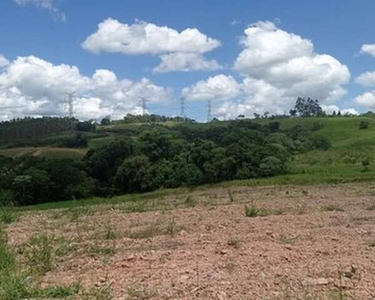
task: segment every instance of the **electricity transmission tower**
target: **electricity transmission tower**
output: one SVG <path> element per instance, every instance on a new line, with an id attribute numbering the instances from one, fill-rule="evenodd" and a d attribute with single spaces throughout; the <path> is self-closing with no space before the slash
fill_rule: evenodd
<path id="1" fill-rule="evenodd" d="M 68 106 L 68 115 L 70 122 L 70 134 L 72 138 L 74 135 L 74 101 L 76 96 L 75 92 L 68 92 L 70 93 L 66 93 L 66 97 Z"/>
<path id="2" fill-rule="evenodd" d="M 180 112 L 180 117 L 183 119 L 181 120 L 185 120 L 186 117 L 185 112 L 185 97 L 181 97 L 180 100 L 181 111 Z"/>
<path id="3" fill-rule="evenodd" d="M 146 98 L 142 97 L 140 97 L 140 104 L 142 108 L 142 116 L 144 116 L 145 115 L 147 110 L 147 106 L 148 100 Z"/>
<path id="4" fill-rule="evenodd" d="M 211 111 L 212 107 L 211 100 L 208 100 L 207 103 L 207 122 L 210 122 L 212 119 L 212 115 Z"/>

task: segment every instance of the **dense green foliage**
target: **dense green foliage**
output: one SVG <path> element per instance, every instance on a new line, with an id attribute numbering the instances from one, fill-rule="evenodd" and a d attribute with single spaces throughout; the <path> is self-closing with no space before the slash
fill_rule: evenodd
<path id="1" fill-rule="evenodd" d="M 49 145 L 53 144 L 62 147 L 83 147 L 87 146 L 87 136 L 83 132 L 96 132 L 96 126 L 94 122 L 88 121 L 81 122 L 76 119 L 51 117 L 35 118 L 26 117 L 22 119 L 16 119 L 9 121 L 0 122 L 0 146 L 14 147 L 23 146 L 36 146 Z M 70 134 L 73 130 L 75 134 Z"/>
<path id="2" fill-rule="evenodd" d="M 138 115 L 128 114 L 121 120 L 112 121 L 113 124 L 130 123 L 152 123 L 159 122 L 157 123 L 168 122 L 194 122 L 192 119 L 179 117 L 170 117 L 162 115 L 152 114 Z M 102 120 L 101 124 L 104 125 L 108 125 L 111 123 L 109 117 L 107 117 Z"/>
<path id="3" fill-rule="evenodd" d="M 316 149 L 328 149 L 330 145 L 329 140 L 313 133 L 322 126 L 315 125 L 308 128 L 297 126 L 281 130 L 278 122 L 270 122 L 263 125 L 247 120 L 226 122 L 224 126 L 187 126 L 183 124 L 170 127 L 159 125 L 144 125 L 98 148 L 90 149 L 82 161 L 55 159 L 49 159 L 33 156 L 10 158 L 0 157 L 0 201 L 7 202 L 11 199 L 16 205 L 25 205 L 52 201 L 85 198 L 93 195 L 100 196 L 110 196 L 123 193 L 152 191 L 161 188 L 171 188 L 214 183 L 230 180 L 268 177 L 288 173 L 292 154 L 301 153 Z"/>

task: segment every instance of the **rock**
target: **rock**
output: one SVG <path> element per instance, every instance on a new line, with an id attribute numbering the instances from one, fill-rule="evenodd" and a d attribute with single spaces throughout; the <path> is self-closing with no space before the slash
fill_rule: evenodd
<path id="1" fill-rule="evenodd" d="M 228 253 L 229 251 L 227 249 L 223 249 L 219 252 L 223 255 L 229 254 Z"/>
<path id="2" fill-rule="evenodd" d="M 225 292 L 222 291 L 217 294 L 217 299 L 220 300 L 226 300 L 227 298 L 227 296 Z"/>
<path id="3" fill-rule="evenodd" d="M 132 255 L 128 257 L 124 260 L 128 261 L 132 261 L 136 260 L 136 257 L 133 255 Z"/>
<path id="4" fill-rule="evenodd" d="M 307 278 L 302 282 L 303 286 L 311 286 L 328 285 L 330 282 L 330 280 L 326 278 L 315 278 L 317 279 L 311 278 Z"/>
<path id="5" fill-rule="evenodd" d="M 351 279 L 356 273 L 358 269 L 358 267 L 354 265 L 353 265 L 349 267 L 348 267 L 343 271 L 343 275 L 347 278 Z"/>

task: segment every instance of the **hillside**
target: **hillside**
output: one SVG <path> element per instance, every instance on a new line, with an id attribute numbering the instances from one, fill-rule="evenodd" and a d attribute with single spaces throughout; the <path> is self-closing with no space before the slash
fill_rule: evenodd
<path id="1" fill-rule="evenodd" d="M 305 184 L 323 182 L 339 182 L 369 180 L 375 179 L 375 167 L 371 166 L 375 152 L 375 119 L 367 116 L 360 117 L 312 118 L 298 118 L 276 119 L 280 124 L 281 129 L 291 128 L 297 125 L 310 128 L 318 124 L 321 128 L 313 134 L 326 137 L 332 142 L 332 147 L 326 151 L 318 150 L 302 154 L 294 155 L 291 165 L 291 174 L 264 179 L 243 181 L 237 184 L 262 184 L 285 183 Z M 170 122 L 114 124 L 103 126 L 97 126 L 97 133 L 88 133 L 89 139 L 87 148 L 74 149 L 54 146 L 57 137 L 67 137 L 68 133 L 61 132 L 43 137 L 43 147 L 12 147 L 8 149 L 3 146 L 0 150 L 0 155 L 15 157 L 26 155 L 35 155 L 48 158 L 64 158 L 81 159 L 90 148 L 99 148 L 113 141 L 138 131 L 141 126 L 152 124 L 169 128 L 180 126 L 196 129 L 202 129 L 216 127 L 226 127 L 231 122 L 195 123 Z M 361 172 L 363 168 L 361 164 L 364 159 L 369 159 L 370 165 L 368 172 Z M 369 128 L 364 130 L 358 128 L 361 121 L 369 122 Z M 276 120 L 264 119 L 252 120 L 261 124 L 266 124 Z"/>
<path id="2" fill-rule="evenodd" d="M 375 179 L 375 165 L 372 169 L 371 165 L 374 161 L 375 147 L 375 118 L 364 116 L 359 117 L 342 117 L 332 118 L 328 117 L 318 118 L 293 118 L 271 120 L 265 119 L 252 120 L 261 124 L 265 124 L 275 121 L 280 122 L 281 129 L 291 128 L 297 125 L 310 128 L 318 124 L 322 127 L 314 133 L 317 135 L 326 137 L 332 142 L 332 147 L 325 151 L 319 150 L 309 152 L 305 154 L 295 155 L 291 164 L 292 174 L 279 176 L 268 179 L 243 181 L 237 184 L 263 184 L 286 183 L 302 184 L 317 183 L 329 183 L 368 180 Z M 144 123 L 133 123 L 131 124 L 122 124 L 107 126 L 101 126 L 97 129 L 110 135 L 106 138 L 94 139 L 90 140 L 90 145 L 95 147 L 110 141 L 129 131 L 135 131 Z M 169 127 L 178 125 L 196 129 L 211 127 L 224 127 L 230 125 L 230 121 L 225 122 L 203 123 L 192 123 L 184 124 L 171 122 L 166 124 L 160 123 L 161 125 Z M 370 160 L 370 167 L 368 172 L 362 172 L 363 168 L 361 164 L 364 159 Z M 369 122 L 369 128 L 362 130 L 358 129 L 361 121 Z M 306 175 L 301 178 L 301 174 Z"/>

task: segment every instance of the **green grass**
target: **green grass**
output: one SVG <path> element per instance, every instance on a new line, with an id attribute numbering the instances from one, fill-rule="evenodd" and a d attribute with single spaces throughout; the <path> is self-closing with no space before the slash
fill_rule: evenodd
<path id="1" fill-rule="evenodd" d="M 115 140 L 115 137 L 113 136 L 108 136 L 106 137 L 102 137 L 98 138 L 90 139 L 88 143 L 89 148 L 93 148 L 94 149 L 102 147 L 106 145 Z"/>
<path id="2" fill-rule="evenodd" d="M 48 158 L 63 159 L 68 158 L 76 160 L 81 160 L 88 150 L 89 149 L 83 148 L 76 149 L 72 148 L 65 148 L 43 147 L 22 147 L 20 148 L 13 148 L 0 150 L 0 155 L 11 157 L 17 157 L 24 156 L 28 155 L 37 156 Z"/>

